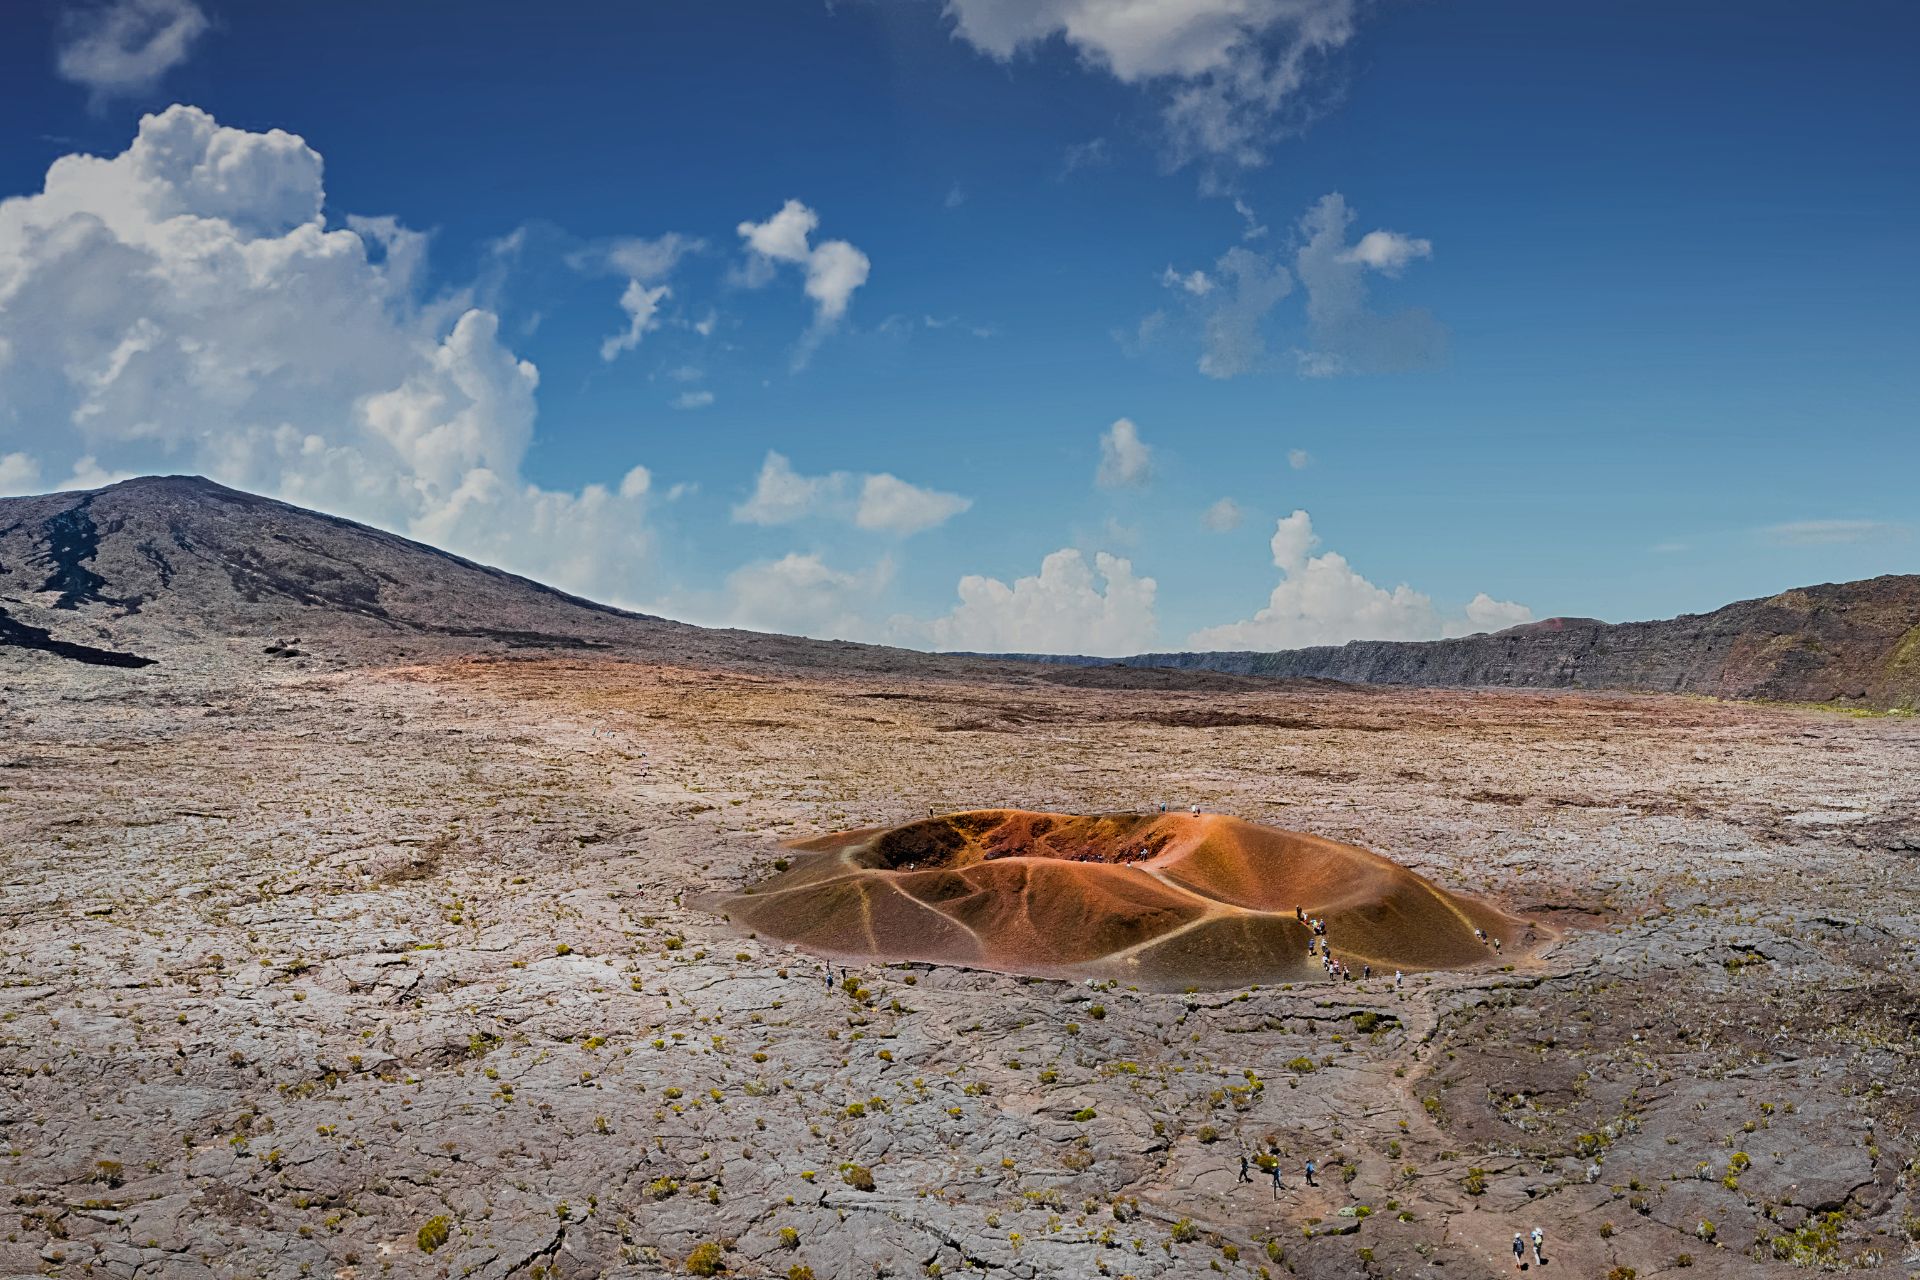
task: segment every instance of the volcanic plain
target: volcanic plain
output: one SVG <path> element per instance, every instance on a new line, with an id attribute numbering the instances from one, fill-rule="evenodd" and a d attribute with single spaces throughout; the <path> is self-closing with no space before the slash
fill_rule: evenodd
<path id="1" fill-rule="evenodd" d="M 0 669 L 0 1210 L 0 1276 L 243 1277 L 1036 1276 L 1480 1276 L 1510 1270 L 1512 1233 L 1542 1227 L 1550 1277 L 1785 1276 L 1812 1268 L 1918 1273 L 1920 722 L 1649 695 L 1411 690 L 986 664 L 846 670 L 680 652 L 673 661 L 515 651 L 350 664 L 292 637 L 134 671 L 16 651 Z M 1237 981 L 1141 981 L 1123 971 L 1039 977 L 831 941 L 737 908 L 850 838 L 964 813 L 1149 814 L 1114 849 L 1183 836 L 1158 805 L 1367 849 L 1539 943 L 1371 980 L 1329 981 L 1317 969 Z"/>

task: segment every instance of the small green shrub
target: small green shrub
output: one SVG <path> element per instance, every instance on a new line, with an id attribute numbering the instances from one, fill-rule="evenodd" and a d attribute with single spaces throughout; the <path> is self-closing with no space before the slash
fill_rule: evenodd
<path id="1" fill-rule="evenodd" d="M 451 1225 L 449 1218 L 443 1215 L 437 1215 L 427 1220 L 419 1229 L 416 1238 L 419 1249 L 430 1254 L 446 1243 L 450 1237 Z"/>

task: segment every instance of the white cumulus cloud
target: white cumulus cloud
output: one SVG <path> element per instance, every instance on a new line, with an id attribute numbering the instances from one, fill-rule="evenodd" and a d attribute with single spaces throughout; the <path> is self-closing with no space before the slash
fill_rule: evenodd
<path id="1" fill-rule="evenodd" d="M 701 618 L 705 622 L 779 633 L 854 640 L 873 639 L 874 628 L 866 615 L 891 582 L 895 569 L 885 557 L 869 570 L 836 570 L 815 553 L 790 553 L 778 559 L 751 563 L 729 574 L 717 612 Z"/>
<path id="2" fill-rule="evenodd" d="M 1264 144 L 1312 110 L 1304 95 L 1315 69 L 1354 37 L 1359 0 L 947 0 L 956 35 L 984 53 L 1003 61 L 1056 37 L 1064 40 L 1087 64 L 1127 84 L 1148 86 L 1159 96 L 1175 159 L 1212 158 L 1250 166 L 1264 161 Z"/>
<path id="3" fill-rule="evenodd" d="M 105 3 L 70 10 L 56 54 L 56 68 L 61 77 L 87 89 L 95 105 L 116 97 L 140 94 L 154 89 L 166 74 L 187 60 L 196 42 L 209 29 L 210 22 L 195 0 L 109 0 Z"/>
<path id="4" fill-rule="evenodd" d="M 1351 248 L 1341 254 L 1339 260 L 1345 263 L 1357 263 L 1389 275 L 1396 275 L 1410 262 L 1416 258 L 1431 258 L 1432 246 L 1429 240 L 1408 237 L 1392 231 L 1376 230 L 1367 233 Z"/>
<path id="5" fill-rule="evenodd" d="M 897 617 L 889 625 L 895 642 L 924 645 L 943 651 L 1072 653 L 1117 656 L 1152 648 L 1159 629 L 1154 610 L 1157 583 L 1151 578 L 1136 576 L 1129 560 L 1098 551 L 1091 567 L 1081 551 L 1067 547 L 1045 557 L 1038 575 L 1018 579 L 1012 584 L 981 575 L 965 575 L 958 584 L 959 604 L 948 614 L 928 621 Z"/>
<path id="6" fill-rule="evenodd" d="M 89 481 L 148 472 L 198 471 L 229 484 L 375 524 L 583 594 L 630 600 L 650 557 L 647 473 L 633 470 L 574 492 L 539 488 L 520 474 L 536 419 L 537 370 L 502 344 L 497 317 L 458 298 L 424 298 L 418 286 L 427 238 L 387 218 L 354 218 L 330 227 L 323 216 L 322 158 L 294 134 L 228 129 L 192 106 L 143 117 L 133 142 L 118 156 L 66 155 L 53 163 L 40 192 L 0 201 L 0 451 L 16 476 L 72 474 Z"/>
<path id="7" fill-rule="evenodd" d="M 1297 510 L 1278 520 L 1270 544 L 1273 561 L 1282 574 L 1265 607 L 1246 620 L 1193 632 L 1185 647 L 1194 650 L 1272 650 L 1343 643 L 1353 639 L 1427 640 L 1514 625 L 1533 618 L 1527 607 L 1478 594 L 1460 616 L 1445 616 L 1428 596 L 1403 583 L 1389 591 L 1364 578 L 1337 552 L 1314 553 L 1320 544 L 1307 511 Z"/>
<path id="8" fill-rule="evenodd" d="M 34 493 L 39 491 L 40 477 L 40 467 L 36 460 L 24 452 L 17 451 L 0 455 L 0 497 Z"/>
<path id="9" fill-rule="evenodd" d="M 694 410 L 709 407 L 715 402 L 715 394 L 709 390 L 686 390 L 675 397 L 672 403 L 674 408 L 681 410 Z"/>
<path id="10" fill-rule="evenodd" d="M 1097 487 L 1109 489 L 1141 486 L 1146 483 L 1152 472 L 1152 449 L 1140 438 L 1136 424 L 1124 417 L 1116 420 L 1100 438 L 1100 457 L 1095 479 Z"/>
<path id="11" fill-rule="evenodd" d="M 805 294 L 815 303 L 815 320 L 795 359 L 802 365 L 825 334 L 844 317 L 854 292 L 868 281 L 871 263 L 866 255 L 846 240 L 828 240 L 815 245 L 810 240 L 819 223 L 818 213 L 799 201 L 791 198 L 765 223 L 742 222 L 736 227 L 750 254 L 741 281 L 755 287 L 772 278 L 775 264 L 795 264 L 803 270 Z"/>
<path id="12" fill-rule="evenodd" d="M 787 457 L 771 450 L 764 460 L 751 497 L 732 508 L 734 521 L 762 525 L 782 525 L 809 518 L 837 519 L 867 530 L 903 537 L 932 528 L 971 508 L 972 499 L 915 485 L 886 473 L 856 474 L 845 470 L 810 476 L 797 472 Z"/>

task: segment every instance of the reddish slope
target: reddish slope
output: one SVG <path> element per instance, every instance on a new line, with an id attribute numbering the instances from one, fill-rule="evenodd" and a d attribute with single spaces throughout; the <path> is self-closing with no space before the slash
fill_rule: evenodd
<path id="1" fill-rule="evenodd" d="M 1466 967 L 1487 962 L 1495 954 L 1474 935 L 1477 927 L 1512 950 L 1536 939 L 1533 927 L 1492 907 L 1445 891 L 1389 860 L 1353 846 L 1222 817 L 1173 814 L 1081 816 L 987 809 L 948 815 L 885 830 L 868 829 L 796 843 L 807 855 L 769 881 L 706 903 L 749 929 L 835 956 L 940 962 L 1032 974 L 1112 977 L 1149 988 L 1223 987 L 1323 978 L 1321 963 L 1308 959 L 1310 929 L 1295 918 L 1296 907 L 1326 922 L 1334 954 L 1355 969 L 1369 962 L 1379 971 Z"/>

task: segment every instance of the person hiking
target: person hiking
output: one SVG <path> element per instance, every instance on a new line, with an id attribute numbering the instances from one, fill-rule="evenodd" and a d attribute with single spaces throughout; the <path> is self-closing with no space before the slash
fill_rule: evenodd
<path id="1" fill-rule="evenodd" d="M 1524 1270 L 1526 1266 L 1524 1237 L 1521 1232 L 1516 1232 L 1513 1237 L 1512 1248 L 1517 1270 Z"/>
<path id="2" fill-rule="evenodd" d="M 1244 1149 L 1240 1154 L 1238 1183 L 1248 1183 L 1252 1181 L 1250 1174 L 1250 1161 Z"/>
<path id="3" fill-rule="evenodd" d="M 1201 812 L 1201 807 L 1198 803 L 1194 803 L 1191 807 L 1191 815 L 1197 818 Z"/>
<path id="4" fill-rule="evenodd" d="M 1277 1202 L 1281 1192 L 1284 1188 L 1282 1180 L 1280 1162 L 1276 1158 L 1270 1170 L 1271 1183 L 1273 1197 Z"/>
<path id="5" fill-rule="evenodd" d="M 1397 968 L 1394 977 L 1394 983 L 1397 990 L 1402 986 L 1404 979 L 1404 972 Z"/>
<path id="6" fill-rule="evenodd" d="M 1545 1266 L 1543 1254 L 1544 1232 L 1540 1226 L 1535 1226 L 1530 1233 L 1530 1238 L 1535 1265 Z"/>
<path id="7" fill-rule="evenodd" d="M 1365 979 L 1371 979 L 1371 967 L 1370 963 L 1363 963 L 1362 976 Z"/>
<path id="8" fill-rule="evenodd" d="M 1310 1187 L 1317 1187 L 1315 1176 L 1317 1172 L 1317 1164 L 1311 1157 L 1305 1161 L 1304 1171 L 1306 1184 Z"/>

